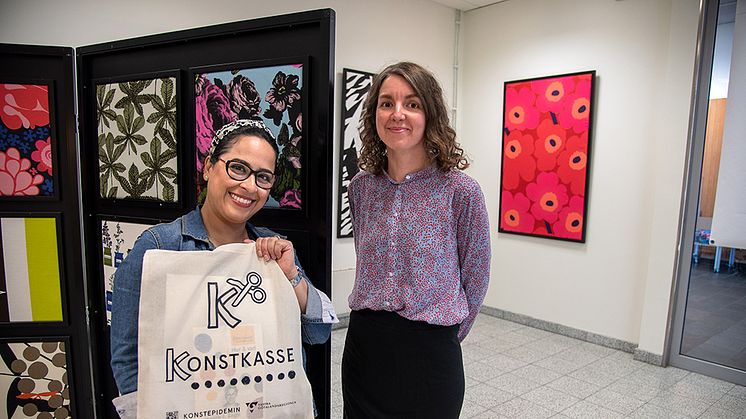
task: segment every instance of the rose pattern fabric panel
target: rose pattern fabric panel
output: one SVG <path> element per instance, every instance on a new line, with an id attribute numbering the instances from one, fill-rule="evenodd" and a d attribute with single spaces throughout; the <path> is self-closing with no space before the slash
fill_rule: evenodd
<path id="1" fill-rule="evenodd" d="M 582 242 L 585 236 L 587 191 L 590 150 L 593 86 L 595 71 L 505 83 L 501 189 L 499 231 Z"/>
<path id="2" fill-rule="evenodd" d="M 0 369 L 0 392 L 7 404 L 0 411 L 3 417 L 11 419 L 32 418 L 71 418 L 70 390 L 68 380 L 66 346 L 64 342 L 53 341 L 49 342 L 0 342 L 0 354 L 2 358 Z"/>
<path id="3" fill-rule="evenodd" d="M 176 111 L 176 77 L 168 77 L 97 85 L 96 90 L 100 188 L 101 198 L 151 200 L 176 203 L 178 194 Z"/>
<path id="4" fill-rule="evenodd" d="M 277 141 L 280 153 L 275 170 L 276 180 L 265 207 L 296 209 L 302 209 L 301 187 L 303 124 L 303 103 L 305 99 L 303 91 L 303 68 L 301 64 L 293 64 L 197 74 L 195 78 L 195 104 L 197 153 L 196 157 L 198 202 L 203 202 L 205 191 L 202 184 L 203 165 L 215 132 L 225 125 L 238 119 L 249 119 L 262 120 L 273 133 Z"/>
<path id="5" fill-rule="evenodd" d="M 103 279 L 104 285 L 107 325 L 111 325 L 111 313 L 112 295 L 114 276 L 117 269 L 129 252 L 140 234 L 152 225 L 104 220 L 101 225 Z"/>
<path id="6" fill-rule="evenodd" d="M 54 192 L 53 177 L 53 149 L 50 125 L 49 98 L 49 86 L 42 85 L 0 83 L 0 196 L 52 196 Z"/>
<path id="7" fill-rule="evenodd" d="M 0 322 L 63 321 L 62 311 L 56 218 L 0 218 L 0 292 Z"/>
<path id="8" fill-rule="evenodd" d="M 364 103 L 373 80 L 374 74 L 355 70 L 344 69 L 343 75 L 344 79 L 344 100 L 342 106 L 343 123 L 342 132 L 343 142 L 341 150 L 339 166 L 340 167 L 338 213 L 337 235 L 341 238 L 353 236 L 352 223 L 347 188 L 351 180 L 358 172 L 358 158 L 362 146 L 359 131 Z"/>

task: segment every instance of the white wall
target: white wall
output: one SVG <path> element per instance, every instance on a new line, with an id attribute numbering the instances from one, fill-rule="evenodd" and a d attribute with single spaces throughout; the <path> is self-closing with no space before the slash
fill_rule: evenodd
<path id="1" fill-rule="evenodd" d="M 698 14 L 698 0 L 512 0 L 465 13 L 460 96 L 460 132 L 463 144 L 474 160 L 470 173 L 481 183 L 491 216 L 493 248 L 492 281 L 484 304 L 642 345 L 641 349 L 662 355 L 672 280 L 687 131 Z M 503 85 L 504 81 L 593 69 L 597 71 L 597 95 L 592 140 L 588 217 L 586 243 L 580 244 L 497 233 L 499 194 Z"/>
<path id="2" fill-rule="evenodd" d="M 465 13 L 462 22 L 459 127 L 460 140 L 474 164 L 467 171 L 479 181 L 486 196 L 493 232 L 492 282 L 485 303 L 490 306 L 640 344 L 640 348 L 661 355 L 666 331 L 676 244 L 697 25 L 698 0 L 511 0 Z M 328 1 L 300 0 L 264 1 L 214 0 L 209 5 L 197 0 L 119 1 L 69 0 L 1 0 L 0 5 L 0 42 L 76 46 L 329 6 L 336 10 L 337 101 L 340 97 L 341 68 L 376 71 L 389 63 L 405 59 L 425 64 L 439 77 L 447 97 L 451 96 L 455 10 L 424 0 L 344 0 Z M 587 241 L 585 245 L 497 233 L 502 90 L 504 81 L 591 69 L 597 70 L 597 99 L 592 142 Z M 351 238 L 333 240 L 333 302 L 340 313 L 348 311 L 346 299 L 354 278 L 354 250 Z M 336 210 L 339 110 L 335 104 L 334 204 Z M 127 14 L 134 9 L 148 10 L 142 14 Z"/>
<path id="3" fill-rule="evenodd" d="M 337 74 L 334 113 L 334 164 L 333 219 L 336 226 L 337 181 L 340 125 L 341 71 L 345 67 L 372 72 L 376 72 L 388 64 L 402 60 L 410 60 L 425 65 L 438 76 L 448 99 L 452 95 L 455 10 L 426 0 L 340 0 L 330 1 L 308 0 L 276 0 L 270 1 L 250 0 L 155 0 L 102 1 L 98 0 L 0 0 L 0 42 L 78 47 L 109 41 L 267 16 L 329 7 L 336 11 L 336 70 Z M 352 289 L 355 261 L 353 239 L 333 239 L 333 303 L 339 312 L 348 312 L 347 297 Z"/>

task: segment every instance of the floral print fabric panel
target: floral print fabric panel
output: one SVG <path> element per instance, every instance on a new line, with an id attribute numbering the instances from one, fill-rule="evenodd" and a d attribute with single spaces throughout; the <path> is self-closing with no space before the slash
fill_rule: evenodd
<path id="1" fill-rule="evenodd" d="M 500 219 L 499 224 L 500 231 L 577 241 L 584 241 L 587 177 L 589 157 L 593 83 L 595 72 L 590 72 L 505 83 Z"/>
<path id="2" fill-rule="evenodd" d="M 362 145 L 359 133 L 359 129 L 361 125 L 361 117 L 364 103 L 373 80 L 374 74 L 355 70 L 345 69 L 343 73 L 344 79 L 344 101 L 342 105 L 343 125 L 342 129 L 343 135 L 343 141 L 340 159 L 338 222 L 337 236 L 341 238 L 353 236 L 351 215 L 347 188 L 351 180 L 358 172 L 358 158 Z"/>
<path id="3" fill-rule="evenodd" d="M 102 249 L 103 261 L 102 259 L 106 308 L 107 325 L 111 325 L 111 313 L 112 295 L 114 276 L 117 269 L 132 248 L 136 240 L 150 225 L 142 224 L 113 221 L 103 221 L 101 227 Z"/>
<path id="4" fill-rule="evenodd" d="M 280 153 L 275 170 L 276 180 L 265 206 L 293 209 L 301 209 L 302 132 L 303 86 L 303 69 L 301 64 L 294 64 L 198 74 L 195 78 L 195 99 L 197 155 L 196 160 L 199 203 L 203 201 L 205 192 L 202 183 L 202 174 L 204 161 L 215 133 L 223 126 L 238 119 L 249 119 L 262 120 L 273 133 L 277 141 Z"/>
<path id="5" fill-rule="evenodd" d="M 0 218 L 0 323 L 11 322 L 33 322 L 62 321 L 61 284 L 56 218 Z"/>
<path id="6" fill-rule="evenodd" d="M 54 341 L 50 342 L 0 342 L 0 354 L 2 358 L 2 364 L 0 368 L 0 391 L 7 405 L 2 410 L 3 417 L 11 419 L 32 418 L 71 418 L 70 388 L 68 382 L 66 346 L 64 342 Z"/>
<path id="7" fill-rule="evenodd" d="M 100 189 L 101 198 L 151 200 L 166 202 L 176 202 L 178 193 L 177 171 L 176 94 L 176 77 L 169 77 L 100 85 L 96 86 Z"/>
<path id="8" fill-rule="evenodd" d="M 53 155 L 50 125 L 49 98 L 49 86 L 41 85 L 0 83 L 0 196 L 52 196 L 54 192 L 53 181 Z"/>

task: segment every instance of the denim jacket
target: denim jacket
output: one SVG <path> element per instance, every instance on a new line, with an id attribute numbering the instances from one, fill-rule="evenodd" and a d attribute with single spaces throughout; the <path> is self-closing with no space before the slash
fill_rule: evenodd
<path id="1" fill-rule="evenodd" d="M 138 323 L 141 277 L 144 253 L 148 250 L 153 249 L 175 250 L 182 251 L 213 250 L 214 246 L 209 241 L 207 231 L 198 208 L 171 222 L 157 225 L 146 230 L 137 240 L 127 256 L 115 273 L 112 309 L 111 334 L 111 367 L 120 394 L 124 395 L 137 390 L 138 359 Z M 331 332 L 331 324 L 323 323 L 322 314 L 322 302 L 317 291 L 308 280 L 308 299 L 305 314 L 301 315 L 301 331 L 303 344 L 320 344 L 327 341 Z M 274 236 L 279 235 L 268 229 L 254 226 L 247 222 L 246 227 L 250 238 Z M 302 274 L 307 278 L 296 256 L 295 262 Z"/>

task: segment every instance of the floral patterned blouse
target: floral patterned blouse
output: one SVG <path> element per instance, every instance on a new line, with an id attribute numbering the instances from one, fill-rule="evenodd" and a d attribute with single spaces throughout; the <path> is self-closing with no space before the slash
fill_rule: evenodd
<path id="1" fill-rule="evenodd" d="M 352 310 L 366 309 L 392 311 L 408 319 L 439 325 L 460 324 L 458 339 L 463 340 L 472 326 L 488 288 L 490 264 L 490 228 L 484 198 L 478 183 L 463 172 L 456 170 L 442 172 L 432 165 L 424 170 L 407 175 L 399 184 L 386 174 L 375 175 L 362 171 L 355 176 L 348 187 L 357 256 L 356 280 L 348 302 Z"/>

